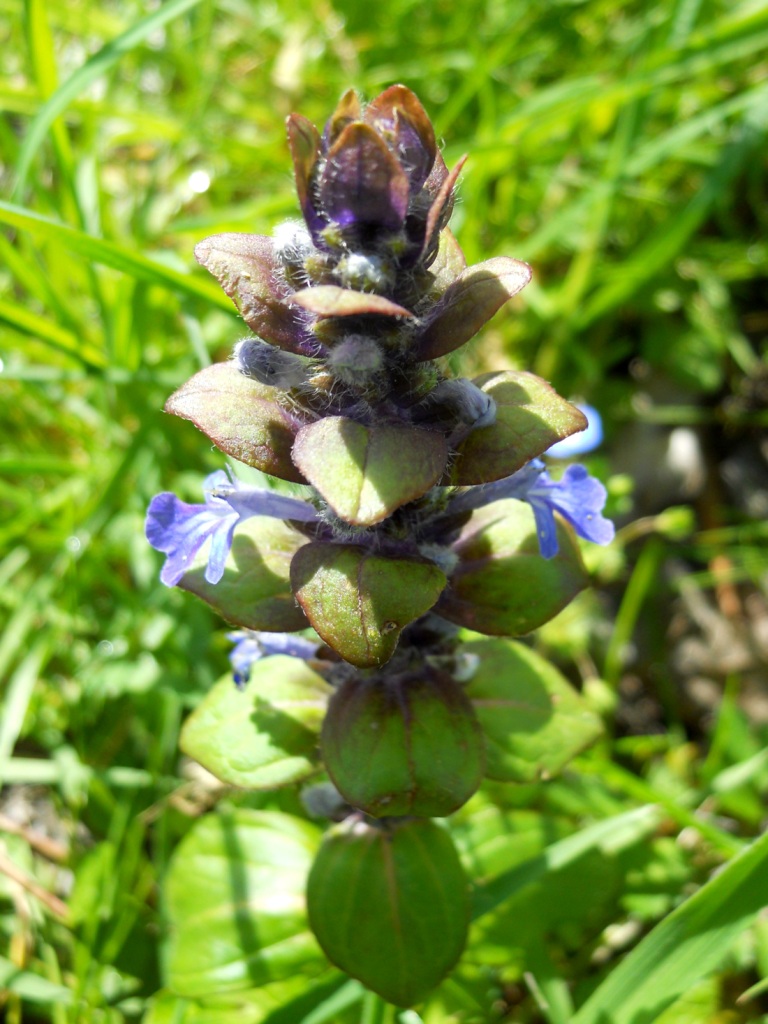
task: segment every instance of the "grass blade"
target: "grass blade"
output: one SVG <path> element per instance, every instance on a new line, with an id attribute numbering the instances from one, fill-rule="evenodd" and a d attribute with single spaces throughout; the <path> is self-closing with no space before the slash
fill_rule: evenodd
<path id="1" fill-rule="evenodd" d="M 646 837 L 658 824 L 659 810 L 656 806 L 648 805 L 597 822 L 566 838 L 549 846 L 540 855 L 505 872 L 475 890 L 473 904 L 472 919 L 477 919 L 492 911 L 507 899 L 524 887 L 532 884 L 545 875 L 563 868 L 588 852 L 604 844 L 610 844 L 614 849 L 625 846 Z"/>
<path id="2" fill-rule="evenodd" d="M 658 925 L 613 971 L 581 1008 L 571 1024 L 650 1024 L 670 1004 L 720 963 L 732 944 L 768 902 L 768 834 L 764 834 Z"/>
<path id="3" fill-rule="evenodd" d="M 108 43 L 89 59 L 62 84 L 39 110 L 29 129 L 19 154 L 16 171 L 16 183 L 12 197 L 18 198 L 24 190 L 31 164 L 51 125 L 75 97 L 82 93 L 93 82 L 104 74 L 126 53 L 159 28 L 198 4 L 201 0 L 168 0 L 159 9 L 137 22 L 122 34 Z"/>
<path id="4" fill-rule="evenodd" d="M 128 249 L 114 242 L 98 238 L 42 215 L 8 203 L 0 202 L 0 222 L 21 230 L 25 230 L 40 238 L 60 242 L 72 251 L 88 260 L 114 268 L 141 280 L 167 287 L 210 303 L 232 312 L 231 302 L 217 286 L 200 278 L 177 271 L 160 262 Z"/>

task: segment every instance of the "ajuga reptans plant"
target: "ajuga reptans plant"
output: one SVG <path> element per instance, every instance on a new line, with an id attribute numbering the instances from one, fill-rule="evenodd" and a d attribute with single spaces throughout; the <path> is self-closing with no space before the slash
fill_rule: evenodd
<path id="1" fill-rule="evenodd" d="M 427 819 L 451 814 L 471 797 L 485 776 L 514 782 L 521 774 L 506 738 L 514 729 L 512 690 L 547 673 L 529 648 L 508 640 L 460 642 L 461 627 L 495 638 L 525 635 L 555 616 L 587 584 L 576 535 L 601 544 L 610 541 L 614 528 L 602 515 L 605 489 L 578 464 L 553 481 L 540 457 L 555 443 L 586 428 L 585 416 L 541 379 L 524 371 L 489 372 L 473 380 L 450 377 L 440 359 L 463 345 L 531 278 L 527 264 L 500 256 L 469 268 L 448 226 L 460 165 L 447 169 L 425 110 L 411 90 L 396 84 L 363 107 L 354 91 L 345 94 L 321 133 L 298 113 L 286 122 L 302 220 L 281 225 L 272 236 L 226 233 L 199 243 L 194 254 L 231 297 L 252 334 L 235 345 L 232 359 L 198 372 L 168 400 L 166 411 L 192 421 L 226 456 L 300 488 L 250 487 L 228 468 L 206 478 L 204 504 L 186 504 L 169 492 L 154 497 L 147 517 L 147 538 L 167 558 L 160 579 L 201 597 L 238 628 L 232 659 L 237 690 L 217 688 L 187 722 L 182 745 L 223 780 L 263 787 L 296 783 L 324 769 L 334 785 L 308 790 L 306 802 L 344 820 L 327 833 L 309 878 L 309 922 L 331 960 L 395 1003 L 408 1006 L 436 984 L 462 952 L 467 924 L 467 885 L 448 833 Z M 287 689 L 295 696 L 296 735 L 257 735 L 235 752 L 220 705 L 266 699 Z M 387 954 L 393 878 L 400 899 L 400 942 L 413 945 L 405 967 Z M 592 738 L 597 728 L 591 720 L 572 740 L 560 738 L 555 768 Z M 360 900 L 364 915 L 336 912 L 342 893 L 347 907 Z"/>

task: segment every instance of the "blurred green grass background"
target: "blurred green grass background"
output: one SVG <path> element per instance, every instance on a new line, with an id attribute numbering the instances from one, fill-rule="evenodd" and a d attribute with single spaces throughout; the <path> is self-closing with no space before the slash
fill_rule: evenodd
<path id="1" fill-rule="evenodd" d="M 184 714 L 226 669 L 225 628 L 203 605 L 158 583 L 159 557 L 143 540 L 143 515 L 152 494 L 165 489 L 198 501 L 201 478 L 223 462 L 194 429 L 161 413 L 165 397 L 202 365 L 224 358 L 244 331 L 228 301 L 191 258 L 195 241 L 221 230 L 268 232 L 297 213 L 282 122 L 292 110 L 321 123 L 350 84 L 368 98 L 397 80 L 414 89 L 433 118 L 449 165 L 469 151 L 453 225 L 470 263 L 502 253 L 531 261 L 535 281 L 453 365 L 456 373 L 514 366 L 533 368 L 569 397 L 585 399 L 602 411 L 607 440 L 590 464 L 609 484 L 612 511 L 623 528 L 613 549 L 589 554 L 597 588 L 537 638 L 605 714 L 610 738 L 553 789 L 491 795 L 493 807 L 527 807 L 541 849 L 554 837 L 542 826 L 555 813 L 566 831 L 644 802 L 660 802 L 688 842 L 653 851 L 643 870 L 660 877 L 657 899 L 638 908 L 620 871 L 611 894 L 505 964 L 481 958 L 465 999 L 446 996 L 436 1020 L 568 1021 L 565 987 L 590 989 L 595 949 L 607 949 L 605 928 L 625 924 L 630 943 L 764 823 L 768 763 L 762 755 L 768 730 L 768 309 L 767 181 L 768 4 L 714 0 L 415 2 L 168 0 L 164 3 L 4 0 L 0 6 L 4 77 L 0 84 L 2 185 L 0 252 L 0 546 L 1 812 L 0 981 L 8 1021 L 135 1021 L 162 983 L 160 885 L 168 857 L 193 814 L 217 795 L 183 773 L 177 734 Z M 736 1008 L 733 995 L 768 972 L 768 924 L 763 920 L 696 1003 L 669 1021 L 736 1021 L 760 1019 L 759 997 Z M 8 879 L 6 860 L 50 893 L 69 897 L 66 916 Z M 521 980 L 528 969 L 554 979 L 547 1011 Z M 30 846 L 31 826 L 44 829 L 66 869 Z M 252 805 L 299 809 L 293 796 L 249 797 Z"/>

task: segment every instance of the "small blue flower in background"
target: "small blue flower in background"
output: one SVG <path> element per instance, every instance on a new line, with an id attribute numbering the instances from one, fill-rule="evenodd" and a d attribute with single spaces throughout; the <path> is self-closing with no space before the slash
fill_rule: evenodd
<path id="1" fill-rule="evenodd" d="M 154 497 L 149 506 L 145 527 L 146 538 L 155 549 L 168 555 L 159 578 L 168 586 L 175 586 L 189 569 L 195 557 L 210 537 L 211 543 L 205 575 L 206 581 L 214 585 L 221 580 L 236 526 L 252 516 L 263 515 L 289 520 L 312 521 L 316 518 L 316 510 L 306 502 L 242 484 L 233 474 L 219 469 L 204 480 L 205 504 L 189 504 L 182 501 L 173 493 L 165 492 Z"/>
<path id="2" fill-rule="evenodd" d="M 558 549 L 554 511 L 560 513 L 574 528 L 577 534 L 587 540 L 603 545 L 610 543 L 613 539 L 615 532 L 613 523 L 601 515 L 608 495 L 602 483 L 590 475 L 585 467 L 580 465 L 570 465 L 560 481 L 552 481 L 547 472 L 543 471 L 527 490 L 525 497 L 533 509 L 541 554 L 546 559 L 556 556 Z"/>
<path id="3" fill-rule="evenodd" d="M 603 442 L 603 429 L 601 416 L 595 408 L 584 403 L 576 402 L 576 407 L 587 417 L 588 425 L 585 430 L 572 435 L 552 445 L 545 453 L 548 457 L 563 458 L 569 458 L 587 453 L 598 447 Z"/>
<path id="4" fill-rule="evenodd" d="M 281 654 L 306 659 L 312 658 L 316 653 L 319 644 L 293 634 L 261 632 L 250 630 L 240 630 L 226 634 L 227 638 L 236 644 L 229 656 L 233 671 L 233 679 L 238 688 L 244 687 L 250 677 L 251 667 L 256 660 L 272 655 Z"/>

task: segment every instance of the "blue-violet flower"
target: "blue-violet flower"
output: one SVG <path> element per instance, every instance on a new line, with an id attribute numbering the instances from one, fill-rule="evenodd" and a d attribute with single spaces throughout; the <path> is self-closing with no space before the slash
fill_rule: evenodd
<path id="1" fill-rule="evenodd" d="M 583 465 L 571 465 L 566 470 L 560 481 L 554 482 L 544 470 L 527 490 L 525 497 L 533 509 L 541 555 L 548 560 L 558 553 L 558 545 L 554 512 L 559 512 L 574 528 L 577 534 L 587 540 L 603 545 L 610 543 L 615 535 L 613 523 L 601 515 L 607 496 L 605 488 L 601 482 L 591 476 Z"/>
<path id="2" fill-rule="evenodd" d="M 559 481 L 552 480 L 540 460 L 532 460 L 529 464 L 510 476 L 491 483 L 469 488 L 452 499 L 447 510 L 450 515 L 471 511 L 499 500 L 513 498 L 526 501 L 531 505 L 535 519 L 540 551 L 544 558 L 552 558 L 558 553 L 558 545 L 554 512 L 560 513 L 574 528 L 577 534 L 587 540 L 603 545 L 610 543 L 615 535 L 613 523 L 602 516 L 607 494 L 602 483 L 590 475 L 585 467 L 577 464 L 569 466 Z"/>
<path id="3" fill-rule="evenodd" d="M 223 576 L 225 563 L 230 550 L 235 529 L 240 523 L 254 516 L 263 515 L 289 520 L 312 521 L 316 518 L 316 510 L 306 502 L 242 484 L 233 474 L 220 470 L 209 475 L 204 482 L 205 504 L 189 504 L 182 501 L 173 493 L 165 492 L 154 497 L 149 506 L 145 527 L 146 538 L 153 547 L 168 556 L 159 577 L 166 586 L 175 586 L 190 568 L 194 558 L 210 537 L 211 543 L 205 574 L 208 583 L 217 584 Z"/>
<path id="4" fill-rule="evenodd" d="M 234 682 L 239 687 L 243 687 L 249 679 L 252 666 L 254 662 L 268 656 L 282 654 L 306 660 L 315 656 L 319 644 L 294 634 L 265 632 L 249 630 L 239 630 L 227 634 L 227 638 L 236 644 L 229 655 L 233 671 Z"/>

